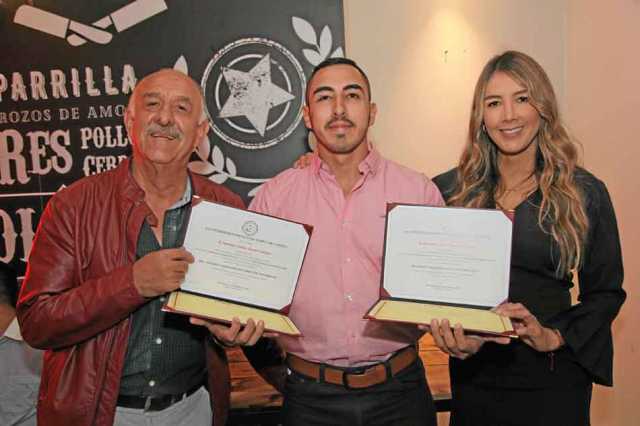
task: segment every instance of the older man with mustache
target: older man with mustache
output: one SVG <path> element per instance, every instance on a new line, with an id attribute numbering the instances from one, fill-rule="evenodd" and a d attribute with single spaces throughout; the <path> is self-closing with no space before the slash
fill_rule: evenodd
<path id="1" fill-rule="evenodd" d="M 229 326 L 204 323 L 215 338 L 204 328 L 190 324 L 188 318 L 161 312 L 165 295 L 180 286 L 193 256 L 178 244 L 184 233 L 192 198 L 198 197 L 238 207 L 243 205 L 239 197 L 223 187 L 188 172 L 187 165 L 190 156 L 207 131 L 208 123 L 201 119 L 203 101 L 199 86 L 187 76 L 172 70 L 162 70 L 146 77 L 136 86 L 125 115 L 125 124 L 133 146 L 132 159 L 123 161 L 115 170 L 82 179 L 54 196 L 43 214 L 33 246 L 17 312 L 24 339 L 32 346 L 46 350 L 38 410 L 38 423 L 46 425 L 128 425 L 152 423 L 158 425 L 197 425 L 224 424 L 229 400 L 229 375 L 223 348 L 218 345 L 254 344 L 262 334 L 263 324 L 250 322 L 243 328 L 236 322 Z"/>
<path id="2" fill-rule="evenodd" d="M 304 334 L 301 338 L 280 337 L 279 342 L 287 352 L 288 375 L 284 395 L 284 425 L 421 425 L 435 425 L 435 409 L 426 383 L 422 364 L 416 352 L 416 342 L 422 333 L 416 326 L 368 321 L 362 318 L 379 296 L 386 205 L 391 202 L 442 205 L 443 201 L 437 187 L 424 176 L 383 158 L 369 142 L 368 130 L 375 120 L 377 109 L 372 101 L 369 82 L 363 71 L 351 60 L 336 57 L 318 65 L 311 76 L 306 90 L 305 123 L 318 140 L 317 149 L 308 168 L 286 170 L 264 185 L 250 207 L 254 210 L 313 225 L 314 229 L 289 315 Z"/>

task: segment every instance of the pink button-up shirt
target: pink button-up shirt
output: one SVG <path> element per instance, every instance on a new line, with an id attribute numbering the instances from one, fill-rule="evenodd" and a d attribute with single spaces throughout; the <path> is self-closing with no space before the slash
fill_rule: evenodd
<path id="1" fill-rule="evenodd" d="M 379 298 L 386 209 L 386 204 L 392 202 L 443 205 L 442 197 L 435 185 L 423 175 L 382 158 L 373 148 L 359 166 L 361 178 L 347 197 L 327 165 L 315 156 L 311 166 L 303 169 L 289 169 L 279 174 L 263 186 L 251 204 L 249 209 L 287 219 L 312 225 L 314 228 L 290 312 L 290 317 L 304 334 L 301 338 L 283 336 L 278 339 L 285 350 L 308 360 L 342 366 L 355 366 L 387 359 L 391 353 L 416 342 L 422 333 L 415 326 L 362 319 L 365 314 Z"/>

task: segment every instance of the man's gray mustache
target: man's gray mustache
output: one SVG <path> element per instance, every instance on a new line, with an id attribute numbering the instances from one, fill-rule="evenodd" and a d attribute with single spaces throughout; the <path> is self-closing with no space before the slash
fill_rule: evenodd
<path id="1" fill-rule="evenodd" d="M 183 135 L 181 131 L 174 126 L 163 126 L 153 123 L 147 127 L 146 133 L 149 135 L 153 134 L 165 137 L 176 139 L 181 139 Z"/>

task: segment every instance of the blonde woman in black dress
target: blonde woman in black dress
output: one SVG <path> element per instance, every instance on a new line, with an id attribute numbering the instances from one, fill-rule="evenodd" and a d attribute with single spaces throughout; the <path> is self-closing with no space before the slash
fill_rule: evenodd
<path id="1" fill-rule="evenodd" d="M 509 301 L 496 310 L 514 320 L 519 339 L 486 339 L 465 335 L 460 327 L 445 320 L 431 322 L 431 330 L 437 345 L 451 356 L 450 367 L 453 399 L 451 425 L 495 426 L 518 425 L 590 425 L 589 410 L 593 383 L 612 386 L 612 345 L 611 324 L 626 296 L 622 288 L 623 274 L 619 239 L 614 211 L 604 183 L 577 165 L 577 148 L 560 121 L 556 97 L 547 75 L 538 63 L 522 52 L 508 51 L 490 60 L 484 68 L 476 85 L 469 127 L 469 136 L 458 167 L 433 179 L 450 205 L 515 210 Z M 570 292 L 574 272 L 578 274 L 579 290 L 578 303 L 572 306 Z"/>

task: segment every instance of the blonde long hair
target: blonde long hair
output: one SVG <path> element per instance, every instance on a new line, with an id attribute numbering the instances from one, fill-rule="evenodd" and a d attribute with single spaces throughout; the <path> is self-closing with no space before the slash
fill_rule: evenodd
<path id="1" fill-rule="evenodd" d="M 497 148 L 482 127 L 483 121 L 485 91 L 490 78 L 497 72 L 503 72 L 528 90 L 530 104 L 537 110 L 541 118 L 540 128 L 537 136 L 536 175 L 542 198 L 538 218 L 538 227 L 551 235 L 558 245 L 560 254 L 556 273 L 561 277 L 581 264 L 584 244 L 588 229 L 588 221 L 581 192 L 574 181 L 578 155 L 577 147 L 560 120 L 556 98 L 550 81 L 544 70 L 534 59 L 523 53 L 515 51 L 507 51 L 491 59 L 483 69 L 475 88 L 468 132 L 468 139 L 459 162 L 457 185 L 449 201 L 451 205 L 471 207 L 488 207 L 494 204 L 494 194 L 500 178 L 497 160 Z"/>

